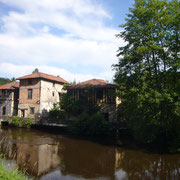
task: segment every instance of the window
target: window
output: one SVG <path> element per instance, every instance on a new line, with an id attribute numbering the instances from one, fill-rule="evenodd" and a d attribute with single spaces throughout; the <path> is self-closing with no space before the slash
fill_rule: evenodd
<path id="1" fill-rule="evenodd" d="M 30 107 L 30 114 L 34 114 L 34 110 L 35 108 L 34 107 Z"/>
<path id="2" fill-rule="evenodd" d="M 28 89 L 28 99 L 32 99 L 32 89 Z"/>
<path id="3" fill-rule="evenodd" d="M 0 90 L 0 96 L 2 96 L 2 90 Z"/>
<path id="4" fill-rule="evenodd" d="M 55 87 L 55 82 L 53 82 L 53 87 Z"/>
<path id="5" fill-rule="evenodd" d="M 6 107 L 3 107 L 3 115 L 6 115 Z"/>
<path id="6" fill-rule="evenodd" d="M 32 85 L 32 79 L 28 79 L 28 85 Z"/>
<path id="7" fill-rule="evenodd" d="M 55 95 L 53 90 L 52 95 L 53 97 Z"/>

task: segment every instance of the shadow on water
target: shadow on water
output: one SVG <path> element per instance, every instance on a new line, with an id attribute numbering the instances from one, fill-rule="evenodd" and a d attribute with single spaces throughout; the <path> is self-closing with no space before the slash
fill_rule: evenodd
<path id="1" fill-rule="evenodd" d="M 162 180 L 169 179 L 180 179 L 180 154 L 169 155 L 151 154 L 135 150 L 128 150 L 120 147 L 108 146 L 85 140 L 72 138 L 61 135 L 57 135 L 30 129 L 6 128 L 4 129 L 0 129 L 1 145 L 1 152 L 3 152 L 9 160 L 14 159 L 21 170 L 24 169 L 35 178 L 43 180 L 56 179 L 60 179 L 64 180 L 71 179 L 73 180 L 78 179 L 132 179 L 158 179 Z"/>

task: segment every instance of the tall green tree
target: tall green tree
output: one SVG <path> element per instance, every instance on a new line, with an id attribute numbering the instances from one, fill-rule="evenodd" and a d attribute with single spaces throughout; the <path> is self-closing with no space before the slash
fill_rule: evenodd
<path id="1" fill-rule="evenodd" d="M 39 70 L 40 69 L 36 68 L 31 72 L 34 73 L 39 72 Z"/>
<path id="2" fill-rule="evenodd" d="M 125 29 L 116 36 L 122 38 L 123 38 L 127 45 L 120 47 L 118 52 L 119 60 L 118 64 L 113 65 L 116 72 L 114 78 L 119 88 L 119 96 L 122 100 L 122 102 L 119 106 L 119 113 L 120 121 L 129 121 L 129 127 L 132 131 L 135 138 L 144 143 L 162 143 L 166 148 L 177 150 L 180 146 L 180 63 L 180 59 L 179 55 L 180 49 L 180 2 L 177 0 L 167 1 L 169 0 L 135 0 L 134 6 L 131 9 L 126 19 L 126 23 L 120 26 Z"/>

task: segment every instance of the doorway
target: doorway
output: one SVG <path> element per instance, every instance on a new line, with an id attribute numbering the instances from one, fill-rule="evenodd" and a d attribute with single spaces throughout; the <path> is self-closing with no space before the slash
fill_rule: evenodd
<path id="1" fill-rule="evenodd" d="M 23 117 L 24 119 L 25 115 L 25 110 L 21 110 L 21 117 Z"/>

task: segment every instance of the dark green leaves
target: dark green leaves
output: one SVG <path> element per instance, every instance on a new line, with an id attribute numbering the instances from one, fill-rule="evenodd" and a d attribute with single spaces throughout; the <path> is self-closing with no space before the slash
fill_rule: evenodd
<path id="1" fill-rule="evenodd" d="M 118 56 L 121 56 L 118 64 L 114 65 L 115 73 L 115 81 L 118 85 L 120 93 L 117 95 L 122 99 L 122 103 L 119 107 L 120 116 L 119 120 L 128 121 L 135 138 L 144 143 L 164 142 L 164 146 L 167 148 L 172 148 L 170 142 L 176 133 L 177 140 L 173 140 L 173 148 L 179 149 L 180 145 L 180 141 L 176 141 L 180 138 L 179 128 L 180 114 L 180 59 L 178 55 L 180 51 L 180 2 L 176 0 L 169 1 L 165 0 L 136 0 L 133 8 L 131 8 L 125 23 L 126 24 L 120 25 L 125 29 L 116 36 L 122 38 L 128 43 L 123 47 L 119 48 Z"/>

